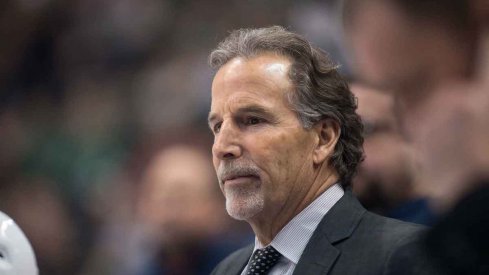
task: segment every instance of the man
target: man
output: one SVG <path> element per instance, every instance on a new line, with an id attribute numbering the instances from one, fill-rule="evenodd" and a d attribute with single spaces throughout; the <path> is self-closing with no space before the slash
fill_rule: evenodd
<path id="1" fill-rule="evenodd" d="M 303 38 L 280 27 L 257 29 L 243 29 L 232 32 L 210 55 L 211 66 L 217 70 L 212 86 L 212 102 L 209 117 L 209 125 L 214 134 L 213 161 L 229 214 L 236 219 L 248 221 L 256 236 L 255 243 L 232 254 L 217 266 L 212 274 L 316 274 L 423 274 L 425 270 L 416 252 L 416 243 L 420 230 L 418 226 L 381 217 L 366 211 L 346 189 L 362 157 L 362 125 L 359 117 L 355 112 L 356 104 L 347 84 L 325 53 L 313 46 Z"/>
<path id="2" fill-rule="evenodd" d="M 360 83 L 352 83 L 351 90 L 358 99 L 358 113 L 361 117 L 364 124 L 364 147 L 366 158 L 360 166 L 359 171 L 353 182 L 353 192 L 368 210 L 388 217 L 426 225 L 432 224 L 435 218 L 428 206 L 426 200 L 423 196 L 421 188 L 416 180 L 416 166 L 411 145 L 401 134 L 398 117 L 395 113 L 394 95 L 381 91 Z"/>
<path id="3" fill-rule="evenodd" d="M 344 17 L 346 36 L 355 59 L 355 69 L 361 78 L 375 85 L 389 86 L 399 99 L 399 108 L 407 136 L 416 148 L 421 164 L 420 178 L 438 211 L 443 213 L 444 218 L 436 224 L 426 240 L 428 252 L 448 274 L 489 274 L 489 219 L 487 215 L 489 208 L 489 129 L 487 122 L 489 111 L 488 59 L 489 53 L 489 2 L 482 0 L 465 0 L 443 1 L 376 0 L 372 1 L 344 0 Z"/>

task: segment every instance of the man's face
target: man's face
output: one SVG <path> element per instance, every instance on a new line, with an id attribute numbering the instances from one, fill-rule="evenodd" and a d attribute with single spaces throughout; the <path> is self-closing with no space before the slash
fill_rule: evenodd
<path id="1" fill-rule="evenodd" d="M 466 67 L 468 61 L 466 58 L 467 42 L 460 43 L 461 39 L 448 28 L 437 22 L 418 18 L 413 18 L 390 1 L 382 0 L 362 3 L 351 24 L 347 28 L 347 37 L 354 61 L 353 65 L 359 77 L 370 84 L 398 93 L 407 93 L 420 96 L 424 94 L 441 80 L 451 77 L 460 76 Z"/>
<path id="2" fill-rule="evenodd" d="M 236 219 L 247 220 L 254 218 L 272 218 L 284 208 L 297 203 L 308 188 L 308 183 L 312 182 L 313 166 L 312 154 L 315 141 L 313 131 L 305 130 L 287 102 L 285 94 L 294 89 L 287 75 L 291 63 L 287 58 L 273 54 L 262 54 L 250 59 L 234 58 L 218 70 L 212 85 L 212 101 L 209 119 L 209 124 L 215 136 L 212 152 L 214 166 L 218 176 L 220 187 L 226 198 L 226 208 L 229 214 Z"/>
<path id="3" fill-rule="evenodd" d="M 411 187 L 413 161 L 409 151 L 409 147 L 399 134 L 394 112 L 394 101 L 392 95 L 384 93 L 358 85 L 352 85 L 352 91 L 358 99 L 358 114 L 360 115 L 365 126 L 365 137 L 364 148 L 366 157 L 360 168 L 357 176 L 354 180 L 353 189 L 356 195 L 369 207 L 382 206 L 391 206 L 405 200 L 404 196 L 408 196 Z"/>
<path id="4" fill-rule="evenodd" d="M 415 71 L 419 70 L 421 60 L 415 58 L 417 53 L 421 54 L 420 49 L 420 44 L 416 39 L 416 31 L 405 16 L 397 9 L 393 5 L 384 3 L 384 1 L 373 1 L 372 3 L 362 4 L 362 12 L 357 12 L 353 25 L 349 29 L 348 33 L 349 43 L 355 60 L 354 64 L 358 74 L 365 80 L 372 84 L 389 88 L 396 87 L 410 78 L 414 77 Z"/>

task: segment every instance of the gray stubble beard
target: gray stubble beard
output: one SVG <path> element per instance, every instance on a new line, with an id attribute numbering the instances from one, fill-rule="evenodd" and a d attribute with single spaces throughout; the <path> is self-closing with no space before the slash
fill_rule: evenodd
<path id="1" fill-rule="evenodd" d="M 230 216 L 237 220 L 247 220 L 253 217 L 264 209 L 264 197 L 262 192 L 260 192 L 260 186 L 252 185 L 252 186 L 228 187 L 224 186 L 224 193 L 226 200 L 226 210 Z"/>
<path id="2" fill-rule="evenodd" d="M 261 182 L 251 182 L 253 183 L 237 186 L 226 186 L 221 179 L 228 174 L 238 174 L 253 175 L 259 177 L 259 170 L 253 162 L 244 159 L 240 160 L 236 160 L 231 162 L 223 162 L 219 167 L 217 173 L 219 181 L 226 199 L 226 209 L 229 215 L 235 219 L 240 220 L 246 220 L 254 216 L 263 210 L 264 206 L 264 195 L 261 189 Z"/>

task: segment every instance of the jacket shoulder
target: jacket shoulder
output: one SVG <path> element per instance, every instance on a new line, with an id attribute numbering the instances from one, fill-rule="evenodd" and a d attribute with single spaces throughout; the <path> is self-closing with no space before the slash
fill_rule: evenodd
<path id="1" fill-rule="evenodd" d="M 407 236 L 423 234 L 428 228 L 423 225 L 406 222 L 395 219 L 390 218 L 381 216 L 372 212 L 366 211 L 365 215 L 362 221 L 363 225 L 369 228 L 375 228 L 383 233 L 383 234 L 392 235 L 396 237 L 400 237 Z"/>
<path id="2" fill-rule="evenodd" d="M 427 227 L 420 225 L 401 221 L 384 217 L 368 212 L 366 217 L 370 217 L 371 221 L 377 225 L 380 238 L 375 238 L 380 242 L 377 244 L 384 247 L 384 260 L 383 274 L 394 274 L 398 275 L 411 274 L 429 275 L 436 274 L 440 274 L 433 265 L 425 251 L 424 240 L 428 231 Z"/>
<path id="3" fill-rule="evenodd" d="M 393 219 L 381 216 L 367 211 L 357 230 L 357 234 L 367 243 L 369 243 L 376 252 L 388 259 L 399 250 L 414 247 L 420 248 L 420 245 L 428 230 L 425 226 Z"/>
<path id="4" fill-rule="evenodd" d="M 331 274 L 396 274 L 395 270 L 396 271 L 404 271 L 397 274 L 425 274 L 425 267 L 424 259 L 421 258 L 421 241 L 426 232 L 426 227 L 389 218 L 365 211 L 361 217 L 350 237 L 342 240 L 335 244 L 335 247 L 341 251 L 341 253 Z M 414 273 L 413 270 L 420 271 Z"/>

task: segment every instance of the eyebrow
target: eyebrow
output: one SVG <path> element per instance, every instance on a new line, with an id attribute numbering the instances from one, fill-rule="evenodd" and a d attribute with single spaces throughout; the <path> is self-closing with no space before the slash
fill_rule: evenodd
<path id="1" fill-rule="evenodd" d="M 250 105 L 242 107 L 241 107 L 237 109 L 236 114 L 251 113 L 262 115 L 272 118 L 274 118 L 275 117 L 273 113 L 261 106 L 257 105 Z M 218 115 L 215 113 L 210 113 L 208 117 L 208 122 L 209 126 L 212 126 L 212 122 L 216 120 Z"/>
<path id="2" fill-rule="evenodd" d="M 217 116 L 217 114 L 213 113 L 209 113 L 208 120 L 208 124 L 209 128 L 213 129 L 212 128 L 212 122 L 216 120 Z"/>
<path id="3" fill-rule="evenodd" d="M 268 110 L 261 106 L 257 105 L 248 105 L 250 106 L 245 106 L 243 107 L 238 109 L 236 113 L 240 114 L 245 113 L 252 113 L 264 115 L 269 116 L 273 116 L 273 114 Z"/>

